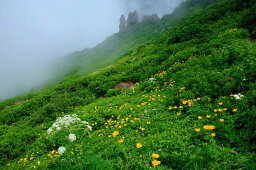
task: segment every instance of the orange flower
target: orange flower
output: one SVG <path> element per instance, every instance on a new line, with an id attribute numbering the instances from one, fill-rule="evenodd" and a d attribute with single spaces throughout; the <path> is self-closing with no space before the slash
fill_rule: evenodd
<path id="1" fill-rule="evenodd" d="M 222 109 L 218 109 L 219 112 L 222 112 L 224 110 Z"/>
<path id="2" fill-rule="evenodd" d="M 153 153 L 152 156 L 152 158 L 159 158 L 161 156 L 159 154 Z"/>
<path id="3" fill-rule="evenodd" d="M 202 130 L 200 128 L 196 128 L 195 130 L 196 132 L 200 132 Z"/>
<path id="4" fill-rule="evenodd" d="M 211 125 L 206 125 L 205 124 L 204 129 L 208 130 L 212 130 L 215 129 L 215 126 Z"/>
<path id="5" fill-rule="evenodd" d="M 122 143 L 124 142 L 124 139 L 121 139 L 117 142 Z"/>
<path id="6" fill-rule="evenodd" d="M 143 144 L 139 143 L 137 143 L 136 145 L 136 149 L 137 148 L 139 149 L 143 147 Z"/>
<path id="7" fill-rule="evenodd" d="M 214 137 L 216 136 L 216 133 L 211 133 L 211 136 Z"/>
<path id="8" fill-rule="evenodd" d="M 202 116 L 198 116 L 199 121 L 200 119 L 204 119 L 203 118 Z"/>
<path id="9" fill-rule="evenodd" d="M 187 101 L 182 101 L 182 102 L 184 105 L 187 104 Z"/>
<path id="10" fill-rule="evenodd" d="M 118 131 L 114 131 L 112 134 L 113 137 L 115 137 L 119 135 L 119 132 Z"/>
<path id="11" fill-rule="evenodd" d="M 161 161 L 153 160 L 152 163 L 153 166 L 157 166 L 161 164 Z"/>

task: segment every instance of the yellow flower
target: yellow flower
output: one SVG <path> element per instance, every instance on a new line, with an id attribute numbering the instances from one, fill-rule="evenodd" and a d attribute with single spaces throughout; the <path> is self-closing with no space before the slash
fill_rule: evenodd
<path id="1" fill-rule="evenodd" d="M 222 109 L 218 109 L 219 112 L 222 112 L 224 110 Z"/>
<path id="2" fill-rule="evenodd" d="M 201 98 L 197 98 L 197 100 L 201 100 Z"/>
<path id="3" fill-rule="evenodd" d="M 161 156 L 159 154 L 153 153 L 152 156 L 152 158 L 159 158 Z"/>
<path id="4" fill-rule="evenodd" d="M 157 166 L 161 164 L 161 161 L 153 160 L 152 163 L 153 166 Z"/>
<path id="5" fill-rule="evenodd" d="M 146 124 L 151 124 L 151 122 L 149 121 L 147 121 Z"/>
<path id="6" fill-rule="evenodd" d="M 143 106 L 147 104 L 147 103 L 148 102 L 144 102 L 140 104 Z"/>
<path id="7" fill-rule="evenodd" d="M 237 109 L 233 109 L 233 112 L 237 112 L 239 110 Z"/>
<path id="8" fill-rule="evenodd" d="M 182 101 L 182 102 L 184 105 L 187 104 L 187 101 Z"/>
<path id="9" fill-rule="evenodd" d="M 143 147 L 143 144 L 139 143 L 137 143 L 136 145 L 136 149 L 137 148 L 139 149 Z"/>
<path id="10" fill-rule="evenodd" d="M 224 122 L 225 120 L 221 118 L 220 121 L 220 122 Z"/>
<path id="11" fill-rule="evenodd" d="M 216 133 L 211 133 L 211 136 L 214 137 L 216 136 Z"/>
<path id="12" fill-rule="evenodd" d="M 196 128 L 195 130 L 196 132 L 200 132 L 202 130 L 200 128 Z"/>
<path id="13" fill-rule="evenodd" d="M 114 131 L 112 134 L 113 137 L 115 137 L 119 135 L 119 132 L 118 131 Z"/>
<path id="14" fill-rule="evenodd" d="M 203 118 L 202 116 L 198 116 L 199 121 L 200 119 L 204 119 Z"/>
<path id="15" fill-rule="evenodd" d="M 122 143 L 124 142 L 124 139 L 121 139 L 117 142 Z"/>
<path id="16" fill-rule="evenodd" d="M 141 128 L 141 131 L 145 131 L 145 128 Z"/>
<path id="17" fill-rule="evenodd" d="M 211 118 L 211 115 L 208 115 L 205 117 L 210 118 Z"/>
<path id="18" fill-rule="evenodd" d="M 224 104 L 221 102 L 217 104 L 222 105 Z"/>
<path id="19" fill-rule="evenodd" d="M 211 125 L 206 125 L 205 124 L 204 129 L 208 130 L 212 130 L 215 129 L 215 126 Z"/>
<path id="20" fill-rule="evenodd" d="M 214 112 L 217 112 L 219 110 L 215 109 L 214 108 Z"/>
<path id="21" fill-rule="evenodd" d="M 222 109 L 225 111 L 226 111 L 229 109 L 227 108 Z"/>
<path id="22" fill-rule="evenodd" d="M 180 109 L 184 108 L 182 107 L 184 106 L 179 106 Z"/>

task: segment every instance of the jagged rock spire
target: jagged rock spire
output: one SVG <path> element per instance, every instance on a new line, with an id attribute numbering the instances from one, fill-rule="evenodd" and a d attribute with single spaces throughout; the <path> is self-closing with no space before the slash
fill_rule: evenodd
<path id="1" fill-rule="evenodd" d="M 134 25 L 139 23 L 139 21 L 138 12 L 136 11 L 135 10 L 132 14 L 132 12 L 129 13 L 127 21 L 127 25 L 129 26 Z"/>
<path id="2" fill-rule="evenodd" d="M 119 28 L 119 32 L 123 32 L 125 30 L 126 24 L 125 16 L 123 15 L 121 15 L 120 20 Z"/>

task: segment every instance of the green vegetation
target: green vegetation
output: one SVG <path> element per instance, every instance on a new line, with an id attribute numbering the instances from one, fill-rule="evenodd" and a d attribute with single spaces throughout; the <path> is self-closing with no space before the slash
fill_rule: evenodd
<path id="1" fill-rule="evenodd" d="M 160 169 L 256 169 L 256 163 L 256 129 L 255 125 L 256 121 L 256 46 L 253 40 L 255 36 L 255 8 L 256 2 L 252 0 L 220 0 L 214 3 L 210 1 L 189 0 L 181 5 L 173 15 L 166 16 L 156 25 L 138 29 L 130 39 L 126 39 L 129 44 L 115 53 L 103 51 L 108 56 L 113 56 L 101 65 L 117 60 L 109 66 L 85 75 L 73 74 L 57 85 L 26 95 L 0 102 L 0 165 L 2 169 L 49 169 L 147 169 L 151 168 Z M 127 81 L 140 82 L 132 89 L 113 89 L 116 84 Z M 111 38 L 101 44 L 107 51 L 108 41 L 116 41 Z M 163 31 L 153 31 L 151 37 L 147 37 L 152 29 L 157 27 Z M 94 52 L 100 53 L 95 46 Z M 77 58 L 82 61 L 82 55 Z M 124 43 L 125 38 L 119 41 Z M 172 18 L 175 24 L 171 24 Z"/>

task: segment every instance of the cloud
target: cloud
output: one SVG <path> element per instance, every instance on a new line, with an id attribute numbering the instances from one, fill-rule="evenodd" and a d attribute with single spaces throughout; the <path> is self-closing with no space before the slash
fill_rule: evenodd
<path id="1" fill-rule="evenodd" d="M 179 0 L 1 0 L 0 3 L 0 99 L 2 99 L 25 93 L 40 86 L 53 77 L 55 71 L 60 58 L 71 52 L 94 46 L 102 41 L 108 36 L 118 31 L 119 18 L 123 13 L 126 14 L 131 11 L 137 9 L 143 14 L 149 14 L 157 12 L 160 16 L 171 11 L 178 4 Z"/>

